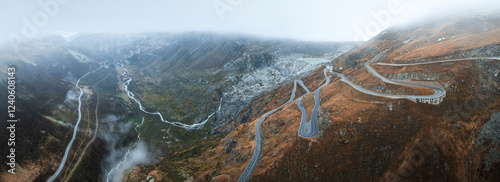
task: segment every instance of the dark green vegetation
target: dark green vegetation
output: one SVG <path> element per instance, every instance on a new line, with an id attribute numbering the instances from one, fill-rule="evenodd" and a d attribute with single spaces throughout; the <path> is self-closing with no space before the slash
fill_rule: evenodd
<path id="1" fill-rule="evenodd" d="M 161 81 L 160 84 L 153 85 L 147 82 L 135 83 L 133 85 L 132 91 L 140 89 L 139 93 L 144 92 L 140 96 L 144 103 L 144 106 L 150 111 L 159 111 L 167 120 L 180 122 L 188 124 L 205 120 L 208 115 L 215 111 L 219 104 L 219 101 L 222 96 L 222 89 L 219 85 L 223 81 L 222 73 L 218 73 L 213 75 L 208 75 L 204 77 L 192 76 L 188 78 L 179 76 L 173 76 Z"/>
<path id="2" fill-rule="evenodd" d="M 16 126 L 16 132 L 19 148 L 16 152 L 19 168 L 25 168 L 23 179 L 16 180 L 33 181 L 44 181 L 52 175 L 59 165 L 65 149 L 71 138 L 78 116 L 78 100 L 66 100 L 67 91 L 73 91 L 73 96 L 77 98 L 80 92 L 74 85 L 78 79 L 87 73 L 99 67 L 99 63 L 108 60 L 105 68 L 88 75 L 78 84 L 87 92 L 82 96 L 81 109 L 82 115 L 75 141 L 72 146 L 63 170 L 57 180 L 69 179 L 71 181 L 101 181 L 111 167 L 107 159 L 111 152 L 132 146 L 137 140 L 137 132 L 133 129 L 145 117 L 145 123 L 137 129 L 141 134 L 141 140 L 148 144 L 151 159 L 159 163 L 139 167 L 145 169 L 135 175 L 144 175 L 156 169 L 168 180 L 180 181 L 186 178 L 181 174 L 194 175 L 198 172 L 210 170 L 208 164 L 200 164 L 192 161 L 205 151 L 214 148 L 232 127 L 243 121 L 241 116 L 236 116 L 247 103 L 239 103 L 236 95 L 223 96 L 243 79 L 245 74 L 250 74 L 255 70 L 271 67 L 279 57 L 294 54 L 302 54 L 314 57 L 337 51 L 344 43 L 326 43 L 300 42 L 289 40 L 273 40 L 237 35 L 221 35 L 205 33 L 166 34 L 158 33 L 136 35 L 82 34 L 69 41 L 59 37 L 53 36 L 22 43 L 15 48 L 7 47 L 0 47 L 0 69 L 5 70 L 8 65 L 14 64 L 17 69 L 16 80 L 16 112 L 20 121 Z M 162 113 L 165 120 L 190 124 L 202 122 L 219 107 L 221 97 L 224 104 L 220 113 L 213 115 L 204 127 L 198 130 L 190 131 L 176 127 L 161 121 L 158 115 L 150 115 L 141 111 L 136 103 L 128 98 L 122 89 L 124 79 L 121 75 L 123 70 L 112 65 L 115 60 L 123 62 L 133 80 L 128 87 L 148 111 Z M 96 106 L 98 121 L 97 139 L 92 140 L 96 123 L 95 110 Z M 103 121 L 110 114 L 118 118 L 115 124 Z M 125 131 L 118 132 L 121 126 L 129 126 Z M 0 141 L 6 141 L 7 135 L 0 135 Z M 2 148 L 0 154 L 6 156 L 8 151 Z M 0 97 L 6 99 L 6 91 L 0 93 Z M 0 122 L 0 127 L 5 128 L 6 122 Z M 6 165 L 1 165 L 0 170 L 6 171 Z M 5 86 L 6 79 L 2 79 L 0 83 Z M 108 141 L 110 137 L 117 138 L 112 142 Z M 280 102 L 289 99 L 284 97 Z M 69 173 L 74 169 L 74 174 Z"/>
<path id="3" fill-rule="evenodd" d="M 160 162 L 155 167 L 160 171 L 165 171 L 167 175 L 166 176 L 174 181 L 181 181 L 185 179 L 181 174 L 184 173 L 193 176 L 195 172 L 200 172 L 212 168 L 212 166 L 205 165 L 201 164 L 197 164 L 189 160 L 199 157 L 202 153 L 208 149 L 214 148 L 227 133 L 222 133 L 211 137 L 207 139 L 199 138 L 195 141 L 183 144 L 178 145 L 174 148 L 168 152 L 168 154 L 160 158 Z"/>
<path id="4" fill-rule="evenodd" d="M 17 139 L 16 161 L 20 166 L 24 166 L 29 163 L 37 161 L 41 158 L 46 158 L 51 155 L 56 154 L 60 155 L 62 150 L 60 143 L 67 143 L 66 136 L 68 129 L 54 124 L 42 117 L 42 115 L 50 116 L 53 110 L 57 110 L 57 106 L 63 102 L 67 91 L 72 88 L 72 84 L 69 80 L 65 79 L 69 72 L 75 75 L 79 75 L 87 69 L 95 66 L 95 64 L 86 64 L 78 62 L 74 59 L 67 56 L 61 48 L 67 45 L 61 42 L 57 42 L 60 47 L 54 48 L 41 49 L 34 45 L 22 45 L 20 52 L 29 52 L 29 54 L 19 54 L 9 51 L 3 51 L 0 55 L 0 63 L 3 72 L 3 66 L 12 65 L 16 68 L 16 118 L 20 120 L 16 125 L 16 141 Z M 7 88 L 4 86 L 1 90 L 0 95 L 2 98 L 2 108 L 6 108 L 7 100 Z M 2 147 L 0 153 L 3 157 L 7 155 L 7 147 Z M 2 132 L 0 136 L 0 141 L 7 141 L 5 137 L 9 137 Z M 1 84 L 6 85 L 6 77 L 2 76 Z M 5 122 L 0 122 L 1 128 L 5 128 L 7 123 Z M 0 165 L 0 170 L 5 171 L 6 165 Z M 20 60 L 31 60 L 32 63 L 25 62 Z M 2 121 L 6 120 L 5 115 L 2 115 Z M 55 142 L 52 138 L 56 138 L 60 142 Z M 53 140 L 54 142 L 46 143 Z"/>

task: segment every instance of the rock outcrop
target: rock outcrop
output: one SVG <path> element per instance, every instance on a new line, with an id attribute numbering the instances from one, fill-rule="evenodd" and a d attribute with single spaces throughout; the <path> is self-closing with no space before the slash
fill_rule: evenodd
<path id="1" fill-rule="evenodd" d="M 500 162 L 500 113 L 494 113 L 491 118 L 483 127 L 477 139 L 477 144 L 480 145 L 488 145 L 488 154 L 484 156 L 484 164 L 489 171 L 492 164 Z"/>

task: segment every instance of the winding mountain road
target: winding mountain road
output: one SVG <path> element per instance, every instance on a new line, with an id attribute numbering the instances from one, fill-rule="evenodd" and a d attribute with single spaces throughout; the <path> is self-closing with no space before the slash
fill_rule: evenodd
<path id="1" fill-rule="evenodd" d="M 371 91 L 365 92 L 366 91 L 361 91 L 359 86 L 353 87 L 357 90 L 367 94 L 385 97 L 394 98 L 399 98 L 408 99 L 414 101 L 428 99 L 432 99 L 441 98 L 445 96 L 446 92 L 443 88 L 431 86 L 419 85 L 408 83 L 402 83 L 394 81 L 391 80 L 384 77 L 375 71 L 370 65 L 371 64 L 367 62 L 365 65 L 369 73 L 378 78 L 382 81 L 387 83 L 406 86 L 420 87 L 425 88 L 432 89 L 435 93 L 432 95 L 417 96 L 411 95 L 401 95 L 387 94 L 379 93 Z M 342 75 L 342 81 L 346 82 L 347 81 L 351 82 Z M 337 73 L 333 72 L 337 75 L 341 73 Z M 392 65 L 394 64 L 389 64 Z M 349 84 L 352 85 L 354 84 Z"/>
<path id="2" fill-rule="evenodd" d="M 295 80 L 294 83 L 294 87 L 290 98 L 287 102 L 276 108 L 267 113 L 259 119 L 255 127 L 255 134 L 256 142 L 253 155 L 247 167 L 241 175 L 239 179 L 238 178 L 238 182 L 246 182 L 254 170 L 259 160 L 261 152 L 262 142 L 261 136 L 260 133 L 260 127 L 262 123 L 267 117 L 275 112 L 287 104 L 293 101 L 295 97 L 297 88 L 297 83 L 298 83 L 303 86 L 306 90 L 307 91 L 309 91 L 304 85 L 302 81 Z"/>
<path id="3" fill-rule="evenodd" d="M 317 120 L 317 116 L 319 109 L 320 104 L 320 100 L 319 96 L 321 88 L 329 84 L 330 82 L 330 78 L 327 74 L 327 69 L 331 69 L 334 67 L 328 66 L 327 67 L 327 68 L 323 70 L 326 80 L 324 84 L 319 87 L 315 92 L 314 95 L 314 99 L 315 103 L 313 111 L 311 115 L 311 119 L 307 123 L 307 113 L 306 111 L 301 104 L 301 101 L 302 97 L 299 98 L 296 102 L 297 106 L 298 106 L 302 113 L 302 115 L 300 127 L 298 133 L 299 136 L 305 138 L 311 138 L 317 136 L 317 135 L 319 131 Z"/>
<path id="4" fill-rule="evenodd" d="M 365 89 L 358 86 L 353 83 L 349 80 L 342 74 L 338 72 L 336 72 L 331 69 L 329 71 L 342 79 L 339 80 L 348 84 L 356 90 L 366 94 L 383 97 L 395 99 L 407 99 L 415 102 L 420 100 L 424 100 L 441 98 L 445 97 L 446 93 L 444 89 L 437 87 L 421 85 L 412 84 L 408 83 L 401 83 L 390 80 L 382 76 L 378 73 L 372 68 L 371 69 L 370 63 L 366 63 L 365 65 L 368 71 L 369 72 L 374 76 L 378 78 L 382 81 L 388 83 L 406 86 L 421 87 L 430 89 L 434 90 L 435 93 L 432 95 L 417 96 L 413 95 L 399 95 L 380 93 Z"/>
<path id="5" fill-rule="evenodd" d="M 294 100 L 296 93 L 297 87 L 297 83 L 303 87 L 307 95 L 311 91 L 305 86 L 302 80 L 295 80 L 294 85 L 290 99 L 282 105 L 272 110 L 259 119 L 255 127 L 255 134 L 256 142 L 253 155 L 247 167 L 241 175 L 238 182 L 246 182 L 254 170 L 259 160 L 261 152 L 262 142 L 260 131 L 260 127 L 262 123 L 267 117 Z M 303 106 L 302 107 L 301 101 L 304 95 L 297 99 L 296 103 L 298 107 L 302 113 L 301 123 L 299 128 L 298 135 L 305 138 L 309 138 L 317 136 L 318 132 L 317 115 L 319 108 L 320 103 L 319 99 L 320 89 L 330 83 L 330 78 L 327 74 L 327 70 L 333 67 L 327 67 L 324 71 L 324 75 L 326 79 L 325 83 L 316 90 L 314 95 L 315 101 L 315 106 L 312 113 L 311 120 L 307 123 L 307 112 Z"/>
<path id="6" fill-rule="evenodd" d="M 441 63 L 453 62 L 462 61 L 470 61 L 477 60 L 481 59 L 492 60 L 500 61 L 500 58 L 496 57 L 477 57 L 473 58 L 469 58 L 457 59 L 453 59 L 437 61 L 430 62 L 414 63 L 400 63 L 402 64 L 396 63 L 375 63 L 380 65 L 395 66 L 403 66 L 420 65 L 432 64 Z"/>
<path id="7" fill-rule="evenodd" d="M 100 96 L 97 85 L 104 81 L 105 80 L 110 76 L 112 72 L 110 71 L 107 76 L 103 79 L 95 83 L 92 87 L 97 99 L 96 98 L 96 103 L 94 111 L 95 121 L 95 127 L 93 132 L 93 135 L 89 142 L 88 141 L 82 150 L 82 151 L 80 155 L 75 163 L 67 176 L 61 180 L 65 182 L 69 181 L 76 170 L 78 168 L 81 161 L 82 160 L 91 144 L 94 142 L 97 137 L 99 125 L 99 119 L 98 114 L 99 106 Z M 104 68 L 109 68 L 106 64 L 107 61 L 103 62 Z"/>
<path id="8" fill-rule="evenodd" d="M 347 83 L 356 90 L 366 94 L 395 99 L 408 99 L 414 101 L 434 99 L 441 99 L 436 103 L 439 103 L 442 98 L 446 96 L 446 92 L 443 88 L 431 86 L 419 85 L 408 83 L 402 83 L 390 80 L 377 73 L 370 65 L 372 63 L 368 62 L 365 65 L 369 73 L 378 78 L 382 81 L 388 83 L 400 85 L 426 88 L 434 90 L 435 94 L 431 95 L 418 96 L 410 95 L 399 95 L 379 93 L 362 88 L 348 80 L 343 74 L 333 71 L 333 66 L 328 66 L 323 71 L 326 79 L 325 83 L 316 90 L 314 96 L 315 103 L 312 115 L 310 121 L 306 123 L 307 117 L 307 110 L 302 106 L 301 101 L 305 94 L 297 99 L 296 104 L 301 111 L 302 114 L 300 127 L 298 133 L 299 136 L 305 138 L 311 138 L 317 136 L 318 132 L 317 116 L 320 104 L 320 100 L 319 96 L 321 88 L 329 84 L 330 82 L 330 76 L 327 75 L 327 70 L 332 73 L 341 78 L 340 81 Z M 281 106 L 267 113 L 257 122 L 255 130 L 256 138 L 256 142 L 254 152 L 251 160 L 247 167 L 240 177 L 238 181 L 241 182 L 247 181 L 249 177 L 254 170 L 260 157 L 262 144 L 261 145 L 260 127 L 262 123 L 268 116 L 293 100 L 295 96 L 296 88 L 298 83 L 306 90 L 306 94 L 310 94 L 310 90 L 305 86 L 301 80 L 295 80 L 292 95 L 289 101 Z M 480 57 L 482 58 L 458 59 L 441 61 L 422 63 L 398 64 L 377 63 L 377 64 L 389 66 L 403 66 L 429 64 L 443 62 L 461 61 L 468 60 L 487 59 L 500 60 L 500 58 L 488 58 Z"/>
<path id="9" fill-rule="evenodd" d="M 356 85 L 350 81 L 342 74 L 334 71 L 331 68 L 330 71 L 340 77 L 342 82 L 344 82 L 348 84 L 355 89 L 363 93 L 371 95 L 389 98 L 396 99 L 407 99 L 416 102 L 424 102 L 432 104 L 439 104 L 446 95 L 446 91 L 442 88 L 438 87 L 405 83 L 398 82 L 388 79 L 384 77 L 378 73 L 370 66 L 370 61 L 364 64 L 370 74 L 378 78 L 382 81 L 388 83 L 406 86 L 418 87 L 432 89 L 435 93 L 432 95 L 417 96 L 413 95 L 399 95 L 380 93 L 365 89 L 360 87 Z M 372 63 L 375 64 L 387 66 L 402 66 L 423 65 L 440 63 L 444 63 L 462 61 L 470 61 L 482 59 L 500 61 L 500 58 L 494 57 L 477 57 L 473 58 L 455 59 L 430 62 L 418 63 L 391 64 L 393 63 Z"/>
<path id="10" fill-rule="evenodd" d="M 300 110 L 302 115 L 301 120 L 300 129 L 299 127 L 298 135 L 301 136 L 302 136 L 302 133 L 304 133 L 306 123 L 305 125 L 305 123 L 307 120 L 307 113 L 306 109 L 302 106 L 301 101 L 302 99 L 305 95 L 310 93 L 310 90 L 304 85 L 302 81 L 299 81 L 303 84 L 300 85 L 306 90 L 306 94 L 305 94 L 297 99 L 296 104 Z"/>
<path id="11" fill-rule="evenodd" d="M 307 112 L 300 102 L 304 95 L 297 99 L 296 104 L 302 113 L 301 122 L 298 134 L 300 137 L 309 138 L 317 136 L 318 132 L 318 128 L 317 117 L 320 105 L 320 100 L 319 95 L 322 88 L 330 83 L 330 76 L 326 75 L 328 70 L 340 78 L 340 81 L 347 83 L 356 90 L 366 94 L 396 99 L 408 99 L 414 101 L 425 101 L 435 99 L 440 99 L 437 104 L 446 96 L 446 92 L 443 88 L 431 86 L 420 85 L 408 83 L 403 83 L 391 80 L 384 77 L 378 73 L 370 66 L 371 62 L 366 62 L 365 66 L 368 72 L 382 81 L 388 83 L 407 86 L 426 88 L 434 90 L 434 94 L 421 96 L 409 95 L 399 95 L 380 93 L 375 92 L 360 87 L 348 80 L 343 74 L 333 71 L 333 67 L 329 66 L 323 70 L 325 78 L 325 83 L 318 88 L 314 93 L 314 98 L 315 104 L 311 115 L 311 119 L 307 122 Z M 293 90 L 289 100 L 285 103 L 262 116 L 255 125 L 255 134 L 256 142 L 253 155 L 247 167 L 241 175 L 238 181 L 242 182 L 247 181 L 257 165 L 260 157 L 262 145 L 262 139 L 260 133 L 260 127 L 267 117 L 280 109 L 294 100 L 296 95 L 297 83 L 303 87 L 307 95 L 311 92 L 304 84 L 302 80 L 295 80 Z M 128 86 L 132 81 L 132 77 L 126 75 L 129 71 L 123 67 L 123 63 L 119 62 L 115 64 L 124 69 L 122 76 L 128 79 L 123 84 L 124 90 L 129 98 L 133 100 L 138 104 L 141 111 L 148 114 L 158 115 L 163 122 L 168 123 L 174 126 L 183 128 L 187 130 L 199 129 L 203 127 L 206 122 L 216 113 L 221 109 L 222 99 L 221 97 L 218 109 L 209 115 L 206 120 L 191 125 L 178 122 L 172 122 L 165 120 L 160 112 L 150 112 L 146 110 L 132 92 L 128 90 Z M 75 139 L 79 124 L 82 118 L 81 104 L 81 98 L 84 93 L 83 89 L 79 86 L 80 81 L 87 76 L 103 68 L 109 68 L 105 61 L 96 69 L 85 74 L 76 82 L 75 86 L 79 89 L 80 93 L 78 97 L 78 118 L 74 128 L 73 135 L 69 143 L 66 148 L 63 158 L 57 170 L 47 181 L 51 182 L 56 178 L 63 169 L 72 145 Z M 431 64 L 459 61 L 468 61 L 482 59 L 495 60 L 499 61 L 500 58 L 494 57 L 476 57 L 478 58 L 456 59 L 439 61 L 422 63 L 393 64 L 385 63 L 373 63 L 375 64 L 389 66 L 405 66 Z M 127 158 L 130 149 L 125 155 L 123 161 L 110 171 L 107 176 L 108 180 L 113 173 L 115 169 L 119 167 Z M 140 141 L 140 132 L 137 137 Z M 434 104 L 437 102 L 429 102 Z M 137 125 L 136 129 L 141 125 Z M 135 145 L 134 143 L 131 148 Z M 142 123 L 144 122 L 144 117 Z"/>
<path id="12" fill-rule="evenodd" d="M 84 93 L 83 89 L 79 86 L 80 81 L 87 76 L 103 68 L 103 63 L 100 63 L 100 67 L 94 70 L 87 73 L 77 80 L 75 86 L 79 89 L 80 93 L 78 97 L 78 118 L 76 124 L 75 124 L 72 137 L 66 148 L 63 158 L 58 168 L 54 174 L 48 179 L 48 182 L 51 182 L 57 177 L 64 167 L 70 150 L 75 139 L 78 131 L 78 127 L 80 122 L 82 118 L 82 114 L 81 107 L 82 106 L 81 99 Z"/>

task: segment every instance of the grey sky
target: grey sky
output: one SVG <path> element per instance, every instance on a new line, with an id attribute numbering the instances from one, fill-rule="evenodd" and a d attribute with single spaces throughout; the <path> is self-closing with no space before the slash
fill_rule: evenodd
<path id="1" fill-rule="evenodd" d="M 104 0 L 40 0 L 28 1 L 0 0 L 0 41 L 4 41 L 11 37 L 22 38 L 60 32 L 142 32 L 163 31 L 168 32 L 191 31 L 211 31 L 234 32 L 274 37 L 284 37 L 305 40 L 338 41 L 366 40 L 388 26 L 404 22 L 414 21 L 427 17 L 439 16 L 453 12 L 467 12 L 478 9 L 482 11 L 500 8 L 500 1 L 494 0 L 478 0 L 474 1 L 458 0 L 419 0 L 352 0 L 348 1 L 342 0 L 143 0 L 122 0 L 118 1 Z M 44 9 L 39 3 L 52 5 Z"/>

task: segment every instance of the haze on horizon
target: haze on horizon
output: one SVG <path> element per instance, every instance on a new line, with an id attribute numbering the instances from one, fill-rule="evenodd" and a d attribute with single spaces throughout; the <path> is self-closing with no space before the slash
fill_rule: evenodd
<path id="1" fill-rule="evenodd" d="M 391 26 L 444 16 L 492 11 L 500 9 L 500 1 L 494 0 L 480 0 L 476 1 L 460 0 L 443 0 L 439 1 L 427 0 L 418 1 L 412 0 L 384 0 L 380 1 L 356 0 L 351 1 L 329 0 L 317 0 L 313 1 L 297 0 L 276 0 L 270 1 L 254 0 L 161 0 L 139 1 L 135 0 L 109 1 L 90 0 L 86 1 L 62 0 L 39 0 L 37 1 L 0 1 L 0 44 L 10 40 L 26 39 L 49 34 L 61 34 L 70 35 L 77 32 L 88 33 L 106 32 L 111 33 L 170 32 L 200 31 L 240 33 L 268 37 L 286 38 L 315 41 L 364 41 L 372 37 L 384 29 Z"/>

